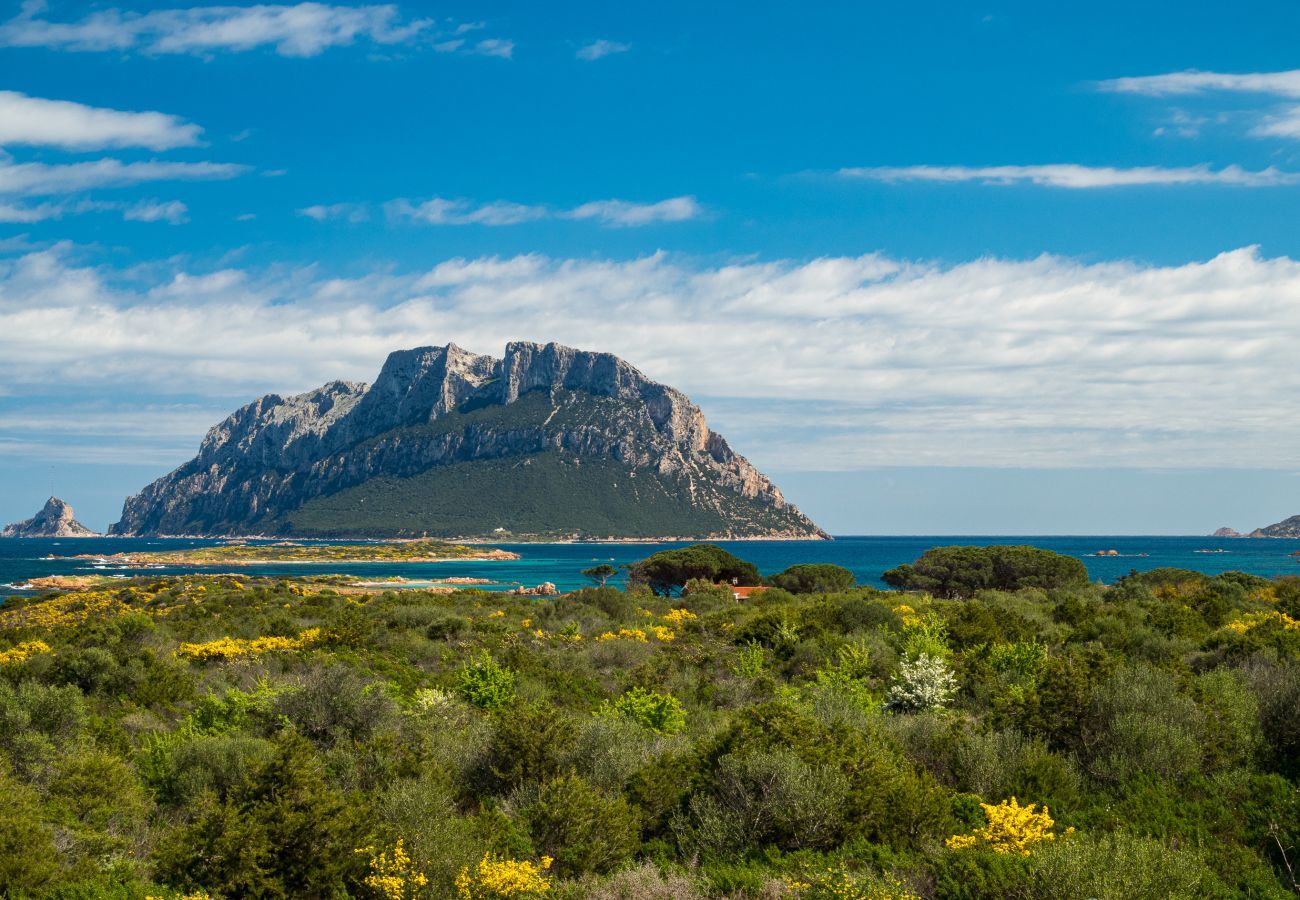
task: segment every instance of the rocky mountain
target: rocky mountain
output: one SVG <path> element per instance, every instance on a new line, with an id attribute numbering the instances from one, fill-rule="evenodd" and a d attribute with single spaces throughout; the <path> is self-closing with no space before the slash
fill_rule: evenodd
<path id="1" fill-rule="evenodd" d="M 1258 529 L 1247 535 L 1248 537 L 1267 538 L 1300 538 L 1300 514 L 1288 518 L 1278 523 Z"/>
<path id="2" fill-rule="evenodd" d="M 781 490 L 709 428 L 701 411 L 681 392 L 653 381 L 614 355 L 517 341 L 507 345 L 503 359 L 474 354 L 452 344 L 391 353 L 373 385 L 336 381 L 295 397 L 267 395 L 242 408 L 209 431 L 195 458 L 127 500 L 112 534 L 359 536 L 455 536 L 518 535 L 612 537 L 826 537 L 819 528 L 782 497 Z"/>
<path id="3" fill-rule="evenodd" d="M 41 510 L 33 518 L 9 525 L 0 530 L 0 537 L 95 537 L 99 535 L 76 520 L 71 506 L 57 497 L 50 497 Z"/>

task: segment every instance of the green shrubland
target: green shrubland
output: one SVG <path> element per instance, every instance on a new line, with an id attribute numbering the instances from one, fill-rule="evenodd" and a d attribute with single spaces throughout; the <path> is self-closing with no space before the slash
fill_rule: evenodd
<path id="1" fill-rule="evenodd" d="M 1300 849 L 1300 638 L 1295 581 L 1161 569 L 1102 587 L 1038 553 L 937 553 L 911 567 L 927 588 L 890 592 L 855 586 L 835 567 L 793 566 L 744 603 L 711 582 L 756 574 L 713 548 L 689 548 L 640 567 L 627 591 L 606 585 L 539 599 L 476 591 L 360 593 L 338 580 L 214 576 L 135 578 L 113 586 L 10 600 L 0 614 L 0 895 L 15 898 L 149 897 L 608 898 L 1159 898 L 1295 896 Z"/>

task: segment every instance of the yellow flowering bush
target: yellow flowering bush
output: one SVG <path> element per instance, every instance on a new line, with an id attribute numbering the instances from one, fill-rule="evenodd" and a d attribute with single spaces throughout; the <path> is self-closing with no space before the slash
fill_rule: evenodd
<path id="1" fill-rule="evenodd" d="M 605 632 L 594 638 L 598 641 L 621 640 L 631 640 L 643 643 L 648 643 L 648 638 L 647 634 L 644 630 L 636 629 L 620 628 L 618 632 Z"/>
<path id="2" fill-rule="evenodd" d="M 247 639 L 225 637 L 204 643 L 182 643 L 176 652 L 178 656 L 201 662 L 215 660 L 231 659 L 246 656 L 255 656 L 270 652 L 284 652 L 305 649 L 319 642 L 322 636 L 320 628 L 308 628 L 295 638 L 272 636 Z"/>
<path id="3" fill-rule="evenodd" d="M 80 626 L 92 618 L 110 619 L 126 615 L 133 611 L 132 607 L 121 599 L 118 592 L 98 591 L 73 591 L 56 597 L 0 611 L 0 629 L 12 629 L 28 627 L 54 629 Z"/>
<path id="4" fill-rule="evenodd" d="M 1013 798 L 995 805 L 980 803 L 987 821 L 985 826 L 968 835 L 954 835 L 945 842 L 948 848 L 958 850 L 982 846 L 999 853 L 1013 853 L 1028 857 L 1034 845 L 1055 840 L 1057 836 L 1051 830 L 1055 823 L 1045 805 L 1040 813 L 1035 811 L 1035 804 L 1021 805 Z M 1074 832 L 1070 827 L 1065 834 Z"/>
<path id="5" fill-rule="evenodd" d="M 664 642 L 670 642 L 676 639 L 676 633 L 666 626 L 657 625 L 651 628 L 657 640 Z"/>
<path id="6" fill-rule="evenodd" d="M 418 897 L 421 891 L 428 883 L 428 877 L 416 867 L 405 849 L 403 840 L 399 838 L 390 853 L 371 846 L 356 849 L 356 853 L 369 855 L 369 871 L 362 881 L 375 895 L 383 900 L 406 900 Z"/>
<path id="7" fill-rule="evenodd" d="M 1279 610 L 1271 610 L 1266 612 L 1252 613 L 1247 613 L 1232 622 L 1225 624 L 1224 629 L 1239 635 L 1243 635 L 1255 628 L 1272 623 L 1280 626 L 1285 630 L 1293 630 L 1300 631 L 1300 621 Z"/>
<path id="8" fill-rule="evenodd" d="M 698 618 L 696 614 L 684 608 L 678 609 L 671 609 L 662 617 L 665 622 L 674 627 L 680 629 L 686 621 L 694 620 Z"/>
<path id="9" fill-rule="evenodd" d="M 51 647 L 43 641 L 35 640 L 21 643 L 5 651 L 0 651 L 0 665 L 24 662 L 36 655 L 53 652 Z"/>
<path id="10" fill-rule="evenodd" d="M 921 900 L 920 896 L 901 880 L 895 877 L 882 878 L 870 875 L 856 875 L 843 869 L 838 869 L 818 875 L 809 876 L 804 880 L 790 880 L 785 883 L 795 896 L 805 900 Z"/>
<path id="11" fill-rule="evenodd" d="M 504 898 L 535 898 L 547 893 L 551 887 L 549 877 L 544 873 L 552 867 L 552 857 L 542 857 L 539 863 L 502 858 L 488 852 L 473 870 L 468 866 L 462 869 L 456 880 L 455 884 L 460 900 L 496 900 Z"/>

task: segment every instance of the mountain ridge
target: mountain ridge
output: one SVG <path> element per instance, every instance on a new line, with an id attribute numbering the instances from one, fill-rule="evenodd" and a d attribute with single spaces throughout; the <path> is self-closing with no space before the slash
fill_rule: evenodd
<path id="1" fill-rule="evenodd" d="M 336 509 L 309 528 L 295 511 L 327 508 L 326 499 L 353 490 L 357 513 L 375 495 L 364 486 L 374 478 L 405 479 L 467 463 L 459 472 L 481 488 L 476 494 L 445 478 L 425 479 L 424 494 L 404 499 L 402 490 L 382 490 L 383 504 L 408 525 L 383 536 L 445 534 L 434 511 L 441 496 L 459 495 L 464 527 L 456 537 L 490 536 L 501 532 L 620 538 L 681 535 L 673 522 L 694 521 L 693 537 L 828 537 L 788 501 L 776 486 L 707 425 L 702 412 L 681 392 L 653 381 L 612 354 L 512 341 L 500 360 L 450 345 L 393 351 L 372 385 L 335 380 L 298 396 L 268 394 L 240 408 L 208 431 L 195 458 L 126 500 L 121 520 L 109 529 L 112 534 L 191 534 L 380 535 L 388 529 L 371 504 L 365 530 L 349 532 L 346 510 Z M 630 483 L 639 477 L 646 509 L 636 534 L 595 532 L 584 526 L 583 514 L 619 506 Z M 526 466 L 539 462 L 555 477 L 541 480 L 543 495 L 510 493 L 517 471 L 487 463 L 513 459 Z M 526 532 L 496 522 L 517 507 L 529 509 Z M 580 469 L 583 460 L 616 465 L 592 481 Z M 552 516 L 536 508 L 549 502 L 558 511 Z"/>

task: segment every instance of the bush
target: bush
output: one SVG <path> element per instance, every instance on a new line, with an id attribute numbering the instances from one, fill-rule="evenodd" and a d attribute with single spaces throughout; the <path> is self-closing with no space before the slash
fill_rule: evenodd
<path id="1" fill-rule="evenodd" d="M 891 682 L 887 702 L 890 708 L 904 712 L 928 710 L 944 706 L 950 703 L 956 691 L 956 677 L 943 659 L 923 653 L 913 660 L 902 660 Z"/>
<path id="2" fill-rule="evenodd" d="M 711 791 L 691 798 L 688 817 L 680 818 L 675 826 L 682 843 L 707 853 L 722 854 L 771 845 L 786 850 L 832 846 L 839 837 L 844 818 L 848 781 L 842 772 L 827 765 L 809 765 L 789 750 L 780 749 L 728 755 L 719 760 Z"/>
<path id="3" fill-rule="evenodd" d="M 637 687 L 632 689 L 611 703 L 607 701 L 600 712 L 605 715 L 616 715 L 659 734 L 673 735 L 682 731 L 686 724 L 686 713 L 680 702 L 674 697 Z"/>
<path id="4" fill-rule="evenodd" d="M 1090 726 L 1093 735 L 1089 766 L 1094 775 L 1106 781 L 1120 783 L 1141 775 L 1153 775 L 1168 780 L 1177 779 L 1196 771 L 1201 764 L 1203 741 L 1203 716 L 1195 702 L 1179 693 L 1173 677 L 1165 672 L 1149 668 L 1132 668 L 1119 671 L 1102 686 L 1094 700 Z"/>
<path id="5" fill-rule="evenodd" d="M 304 736 L 323 746 L 331 746 L 340 741 L 363 741 L 395 720 L 395 706 L 378 685 L 370 683 L 346 666 L 337 664 L 311 669 L 299 678 L 295 687 L 276 696 L 273 706 L 274 712 L 289 719 Z"/>
<path id="6" fill-rule="evenodd" d="M 639 823 L 635 812 L 621 795 L 607 796 L 576 774 L 567 774 L 543 784 L 535 803 L 529 806 L 525 814 L 537 851 L 554 857 L 557 874 L 571 876 L 587 873 L 606 873 L 624 864 L 636 851 L 639 845 Z"/>
<path id="7" fill-rule="evenodd" d="M 501 709 L 514 702 L 516 677 L 514 672 L 497 664 L 486 650 L 476 655 L 460 670 L 457 687 L 459 694 L 469 703 L 479 708 L 491 711 Z"/>
<path id="8" fill-rule="evenodd" d="M 1085 897 L 1101 900 L 1179 900 L 1206 897 L 1216 880 L 1200 859 L 1191 851 L 1171 849 L 1158 841 L 1117 832 L 1098 836 L 1076 834 L 1034 852 L 1025 884 L 1016 892 L 1017 896 L 1039 900 L 1074 900 Z"/>

